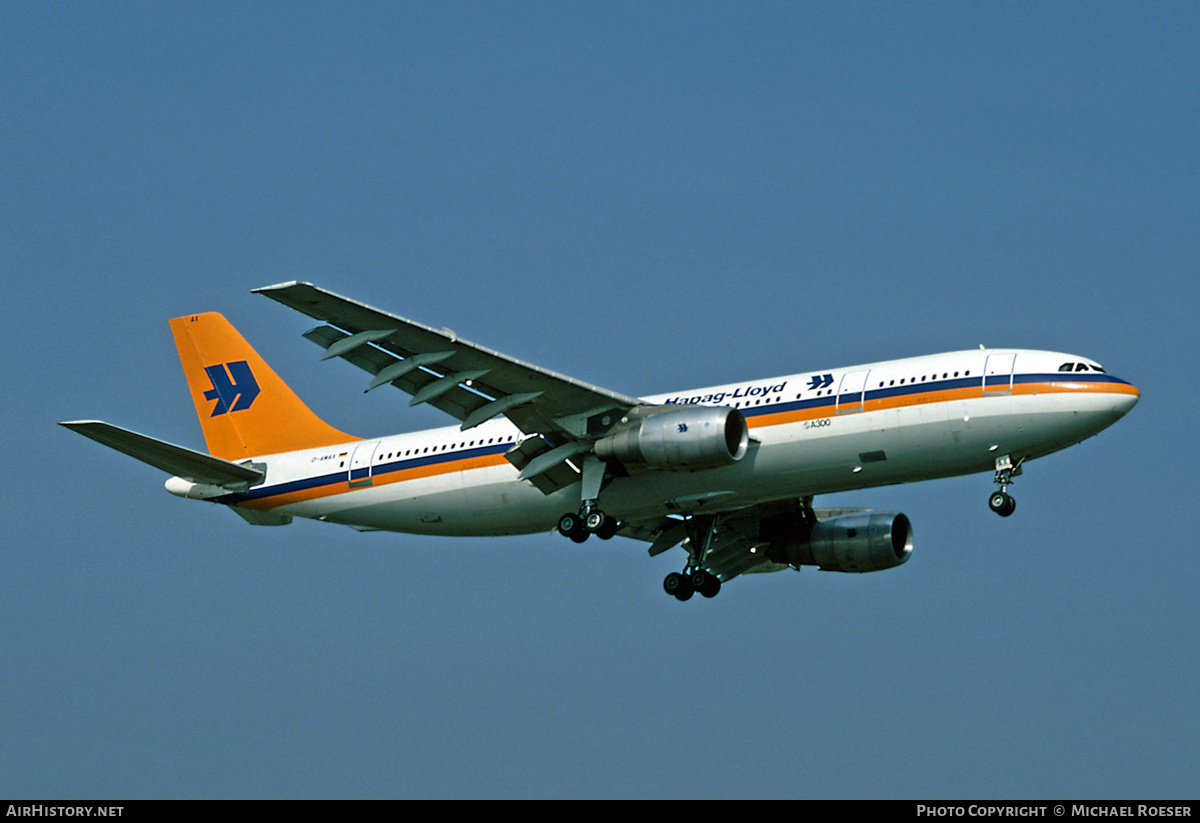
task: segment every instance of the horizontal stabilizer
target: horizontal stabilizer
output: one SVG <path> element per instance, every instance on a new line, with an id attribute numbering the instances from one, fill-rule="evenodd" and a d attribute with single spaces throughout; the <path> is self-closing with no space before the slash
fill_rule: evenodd
<path id="1" fill-rule="evenodd" d="M 157 468 L 195 483 L 226 487 L 232 490 L 244 490 L 264 479 L 264 473 L 256 469 L 234 463 L 99 421 L 69 421 L 60 425 Z"/>

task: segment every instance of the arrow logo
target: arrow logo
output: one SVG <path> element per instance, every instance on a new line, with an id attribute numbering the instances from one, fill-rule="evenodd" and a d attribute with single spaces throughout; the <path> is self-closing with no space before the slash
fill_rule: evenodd
<path id="1" fill-rule="evenodd" d="M 220 365 L 205 367 L 205 371 L 214 387 L 204 393 L 205 399 L 217 401 L 211 416 L 215 417 L 229 412 L 248 409 L 261 391 L 246 361 L 236 361 Z"/>
<path id="2" fill-rule="evenodd" d="M 810 390 L 823 389 L 831 386 L 834 381 L 834 377 L 832 374 L 816 375 L 810 378 L 807 388 Z"/>

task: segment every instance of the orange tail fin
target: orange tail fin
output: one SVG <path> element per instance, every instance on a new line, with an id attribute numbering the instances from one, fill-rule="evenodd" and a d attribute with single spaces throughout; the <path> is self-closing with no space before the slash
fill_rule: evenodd
<path id="1" fill-rule="evenodd" d="M 333 428 L 316 416 L 266 363 L 225 318 L 217 313 L 205 313 L 172 319 L 170 323 L 185 374 L 210 454 L 226 460 L 235 461 L 259 455 L 344 443 L 358 439 Z"/>

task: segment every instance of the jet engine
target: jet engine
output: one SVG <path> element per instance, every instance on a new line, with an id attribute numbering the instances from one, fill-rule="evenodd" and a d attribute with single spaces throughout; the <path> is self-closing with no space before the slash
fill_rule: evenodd
<path id="1" fill-rule="evenodd" d="M 748 451 L 749 435 L 745 419 L 740 411 L 731 407 L 686 406 L 664 410 L 651 410 L 600 440 L 595 445 L 596 455 L 602 460 L 674 471 L 698 471 L 730 465 L 742 459 Z"/>
<path id="2" fill-rule="evenodd" d="M 772 561 L 794 565 L 817 565 L 823 570 L 861 573 L 891 568 L 907 562 L 913 548 L 913 538 L 910 520 L 902 513 L 863 511 L 830 518 L 813 524 L 808 534 L 785 536 L 772 541 L 769 551 Z"/>

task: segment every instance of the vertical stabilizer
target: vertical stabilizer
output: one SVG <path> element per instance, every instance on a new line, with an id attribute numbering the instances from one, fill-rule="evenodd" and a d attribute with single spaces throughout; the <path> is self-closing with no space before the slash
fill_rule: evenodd
<path id="1" fill-rule="evenodd" d="M 258 455 L 344 443 L 357 439 L 330 426 L 314 414 L 279 377 L 221 314 L 210 312 L 171 319 L 170 323 L 189 388 L 204 434 L 209 453 L 225 460 L 235 461 Z"/>

